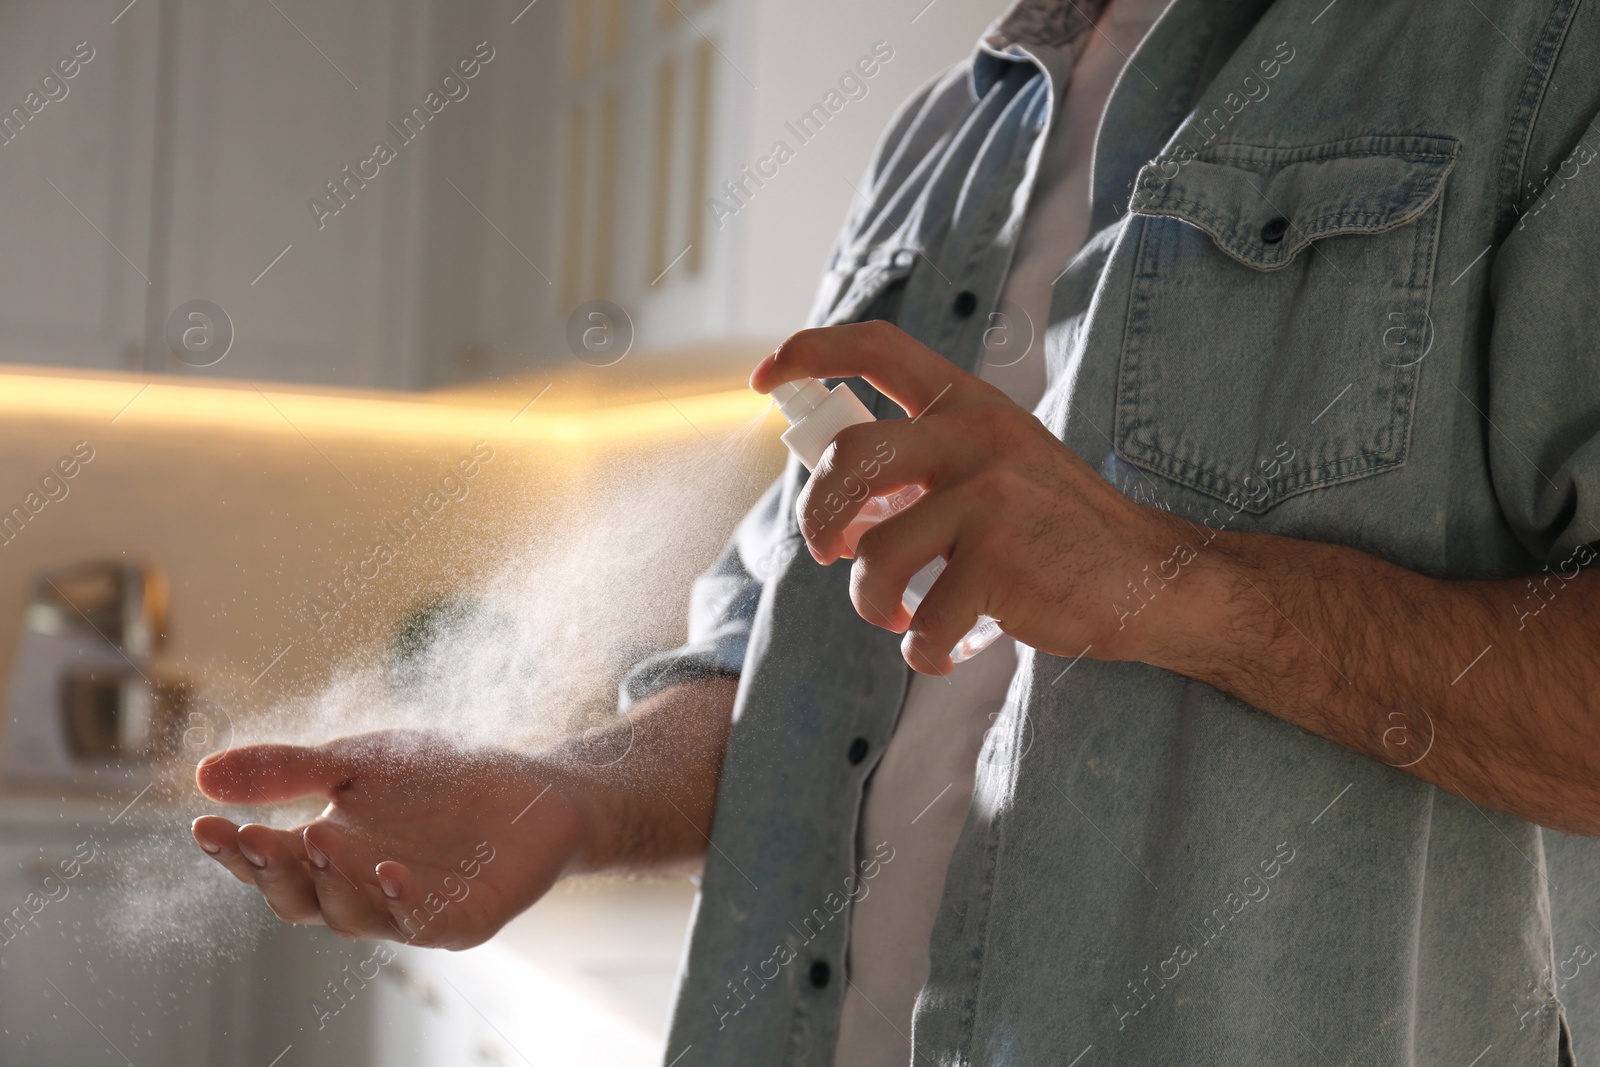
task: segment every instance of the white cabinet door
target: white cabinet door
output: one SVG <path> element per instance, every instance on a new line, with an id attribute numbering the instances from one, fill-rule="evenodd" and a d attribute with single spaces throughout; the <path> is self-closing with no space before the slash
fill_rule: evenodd
<path id="1" fill-rule="evenodd" d="M 61 0 L 47 4 L 0 4 L 0 194 L 6 206 L 6 225 L 0 260 L 0 332 L 6 361 L 116 368 L 140 359 L 150 276 L 151 183 L 156 107 L 157 36 L 155 0 L 136 7 L 116 22 L 99 0 Z"/>
<path id="2" fill-rule="evenodd" d="M 210 1024 L 217 987 L 213 967 L 181 956 L 156 954 L 137 958 L 109 947 L 101 928 L 108 890 L 92 867 L 71 882 L 45 876 L 59 872 L 59 862 L 74 855 L 74 844 L 64 837 L 37 845 L 9 844 L 0 848 L 0 979 L 0 1061 L 10 1067 L 88 1067 L 129 1063 L 182 1065 L 212 1063 Z"/>
<path id="3" fill-rule="evenodd" d="M 380 301 L 402 260 L 408 227 L 396 210 L 407 194 L 419 149 L 412 145 L 369 182 L 353 170 L 388 132 L 396 103 L 392 91 L 410 73 L 394 49 L 416 45 L 406 7 L 375 0 L 348 0 L 335 4 L 280 0 L 275 4 L 221 4 L 207 0 L 178 0 L 171 176 L 165 209 L 170 244 L 165 305 L 169 310 L 199 298 L 220 305 L 233 321 L 234 345 L 223 360 L 197 374 L 362 385 L 398 385 L 397 369 L 378 358 L 399 331 L 385 331 L 384 310 L 403 320 L 407 309 Z M 318 220 L 307 205 L 316 197 L 340 209 Z M 185 373 L 184 363 L 166 356 L 151 368 Z M 326 183 L 342 181 L 343 207 Z M 419 142 L 438 132 L 424 129 Z"/>
<path id="4" fill-rule="evenodd" d="M 551 1067 L 588 1067 L 594 1063 L 617 1067 L 651 1067 L 662 1061 L 660 1040 L 554 976 L 526 962 L 519 954 L 494 942 L 462 952 L 401 948 L 394 963 L 385 968 L 387 993 L 378 1003 L 373 1062 L 401 1067 L 429 1067 L 434 1064 L 503 1065 L 534 1063 Z"/>
<path id="5" fill-rule="evenodd" d="M 0 1062 L 7 1067 L 91 1067 L 96 1064 L 177 1067 L 266 1067 L 277 1059 L 278 1067 L 340 1067 L 379 1062 L 371 1058 L 380 992 L 349 975 L 374 950 L 371 942 L 348 943 L 321 929 L 285 926 L 264 916 L 215 938 L 191 937 L 176 943 L 167 935 L 186 907 L 196 908 L 195 925 L 216 927 L 216 913 L 197 913 L 223 904 L 213 891 L 236 892 L 246 912 L 261 906 L 244 886 L 190 884 L 183 858 L 171 855 L 173 826 L 108 828 L 103 822 L 63 831 L 22 823 L 5 823 L 0 853 Z M 94 856 L 72 879 L 59 878 L 62 861 L 90 854 L 83 843 L 93 837 Z M 161 855 L 168 882 L 140 860 Z M 339 985 L 343 1002 L 330 993 L 330 982 Z M 125 881 L 137 869 L 136 885 Z"/>

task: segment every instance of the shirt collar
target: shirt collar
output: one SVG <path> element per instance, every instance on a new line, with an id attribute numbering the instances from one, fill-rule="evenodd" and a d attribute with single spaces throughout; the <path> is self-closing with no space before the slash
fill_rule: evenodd
<path id="1" fill-rule="evenodd" d="M 1006 63 L 1029 60 L 1027 45 L 1054 48 L 1077 44 L 1089 31 L 1108 0 L 1013 0 L 1011 6 L 990 25 L 978 42 L 971 69 L 971 87 L 975 99 L 982 97 L 1002 74 Z"/>

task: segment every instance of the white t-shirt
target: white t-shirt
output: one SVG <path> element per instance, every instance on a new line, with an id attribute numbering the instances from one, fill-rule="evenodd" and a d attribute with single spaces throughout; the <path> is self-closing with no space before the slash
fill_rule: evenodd
<path id="1" fill-rule="evenodd" d="M 928 948 L 948 865 L 965 819 L 973 788 L 977 755 L 985 734 L 1003 704 L 1017 665 L 1016 643 L 1004 637 L 944 678 L 914 674 L 896 728 L 865 792 L 860 841 L 889 843 L 895 850 L 895 862 L 883 866 L 870 891 L 852 906 L 846 991 L 834 1067 L 905 1067 L 909 1062 L 912 1009 L 929 973 Z M 1002 314 L 1021 308 L 1035 338 L 1026 356 L 1005 366 L 985 361 L 978 373 L 1024 407 L 1035 408 L 1046 389 L 1044 342 L 1053 282 L 1087 237 L 1092 146 L 1109 94 L 1128 57 L 1166 5 L 1166 0 L 1114 0 L 1104 8 L 1075 66 L 1046 142 L 1029 205 L 1000 300 Z M 1026 322 L 1012 322 L 1011 329 L 1026 329 Z"/>

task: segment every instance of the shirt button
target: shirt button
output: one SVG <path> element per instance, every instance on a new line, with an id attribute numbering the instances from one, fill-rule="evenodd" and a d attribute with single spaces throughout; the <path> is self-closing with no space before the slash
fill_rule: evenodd
<path id="1" fill-rule="evenodd" d="M 821 989 L 826 987 L 830 979 L 831 970 L 827 962 L 819 960 L 813 963 L 810 969 L 809 979 L 813 987 Z"/>
<path id="2" fill-rule="evenodd" d="M 963 319 L 971 316 L 977 307 L 977 295 L 969 290 L 963 290 L 955 297 L 952 308 L 954 314 L 958 317 Z"/>
<path id="3" fill-rule="evenodd" d="M 1279 243 L 1286 233 L 1290 222 L 1285 218 L 1280 216 L 1272 219 L 1263 226 L 1260 234 L 1262 242 L 1270 245 Z"/>
<path id="4" fill-rule="evenodd" d="M 847 758 L 851 764 L 860 764 L 868 754 L 869 744 L 865 737 L 856 737 L 850 744 L 847 754 Z"/>

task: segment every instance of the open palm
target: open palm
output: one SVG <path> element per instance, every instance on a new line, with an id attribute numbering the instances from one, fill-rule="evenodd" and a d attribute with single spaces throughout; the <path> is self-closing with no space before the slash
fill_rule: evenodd
<path id="1" fill-rule="evenodd" d="M 386 731 L 343 738 L 321 746 L 253 745 L 227 751 L 207 759 L 196 774 L 205 795 L 221 802 L 271 806 L 306 796 L 324 796 L 330 803 L 314 821 L 287 831 L 205 815 L 192 826 L 197 843 L 240 880 L 258 888 L 275 915 L 290 923 L 324 924 L 342 936 L 391 939 L 460 950 L 483 942 L 547 891 L 575 861 L 582 838 L 581 815 L 552 784 L 550 769 L 532 757 L 503 750 L 459 748 L 442 735 L 410 731 Z"/>

